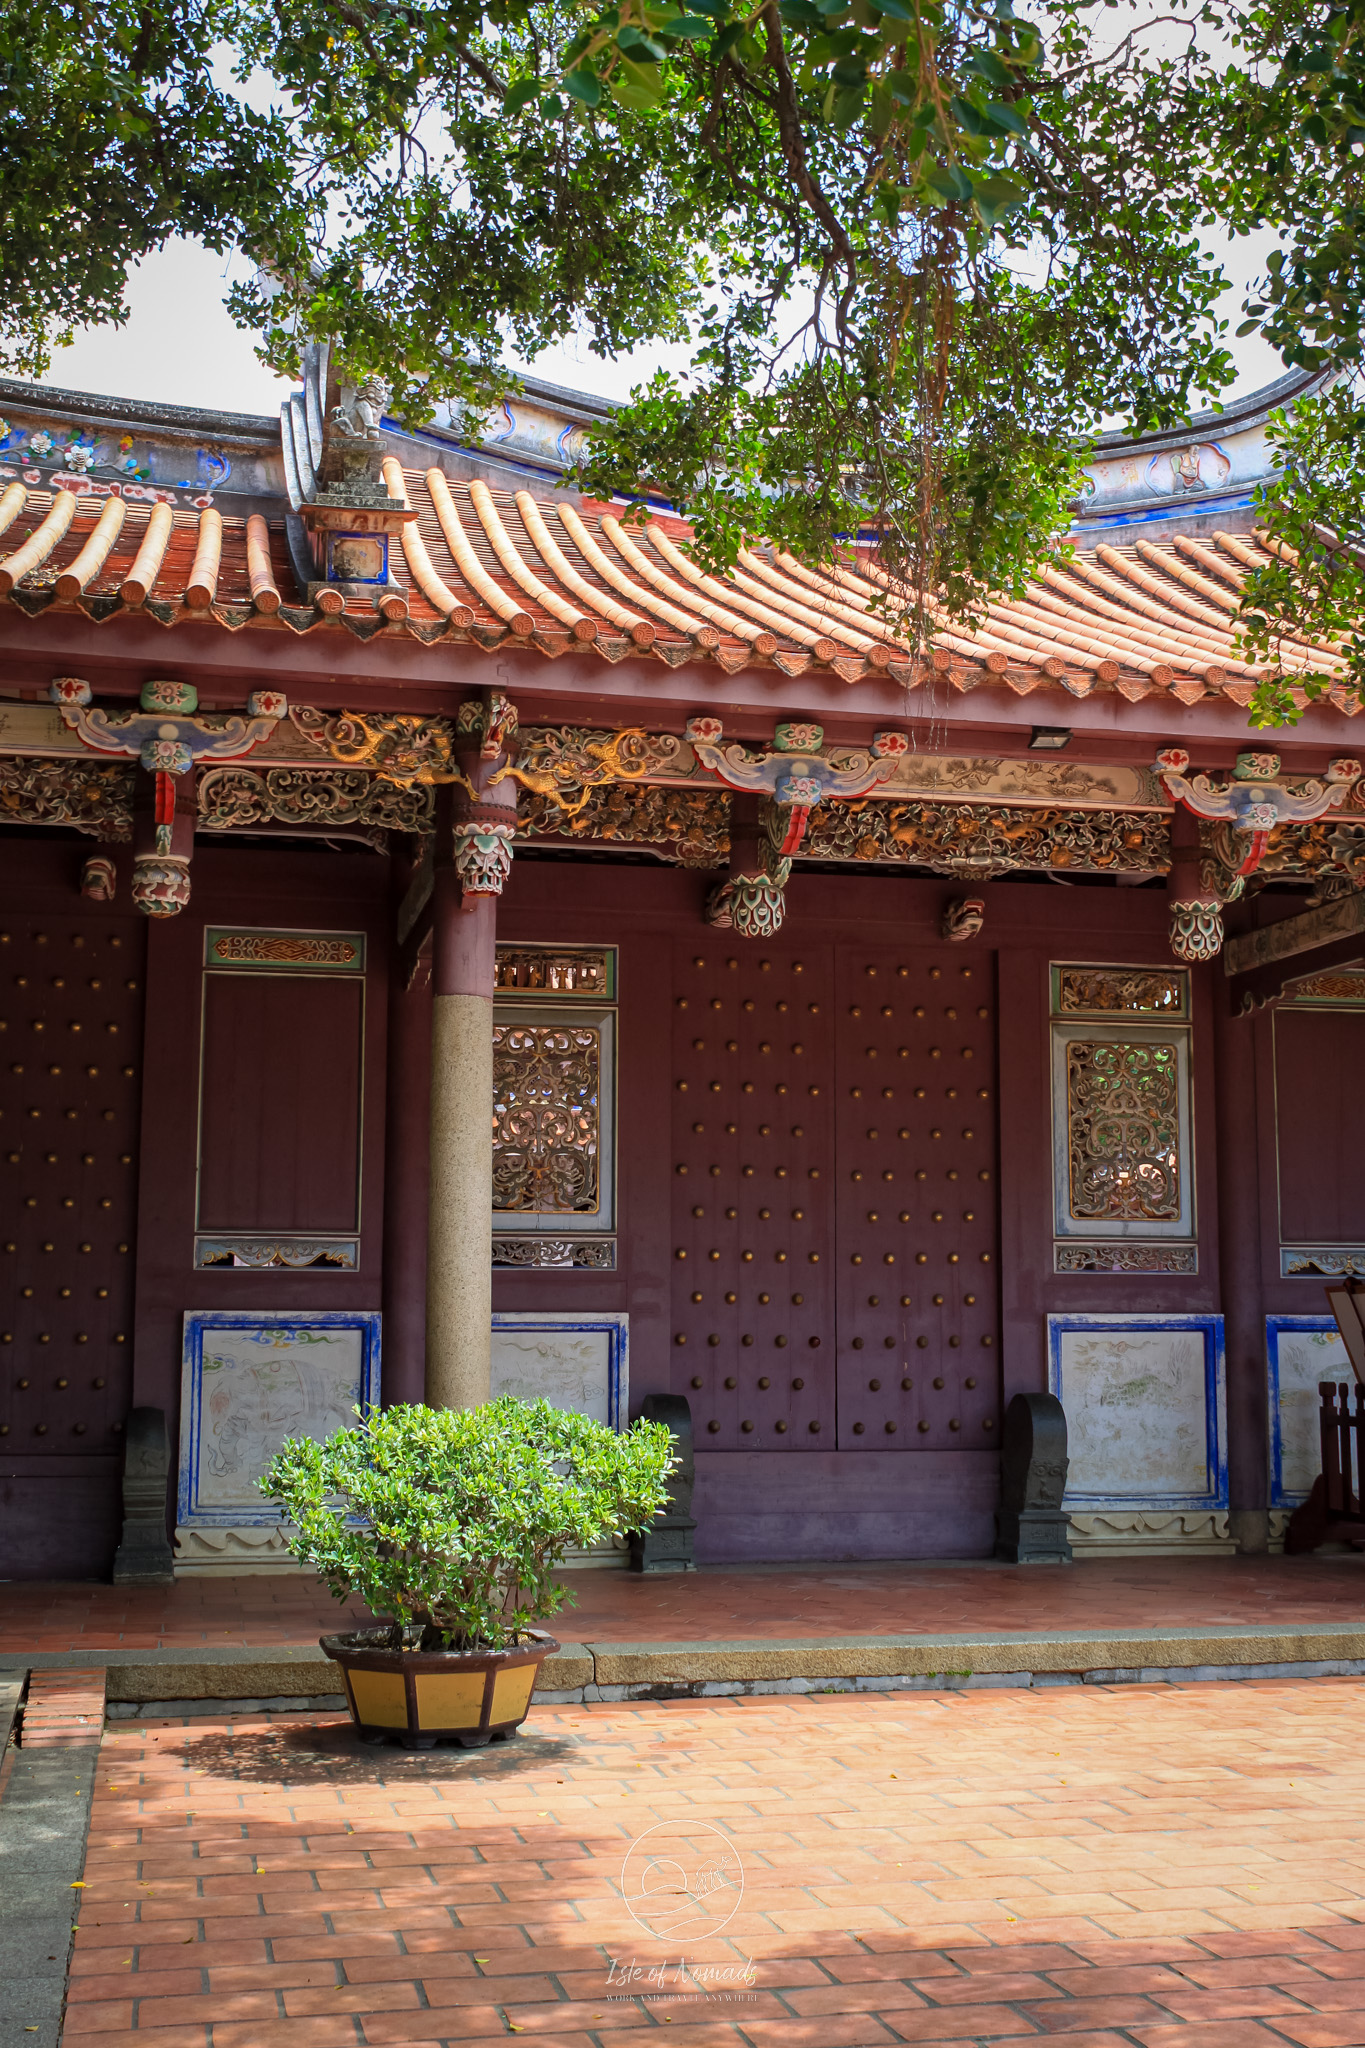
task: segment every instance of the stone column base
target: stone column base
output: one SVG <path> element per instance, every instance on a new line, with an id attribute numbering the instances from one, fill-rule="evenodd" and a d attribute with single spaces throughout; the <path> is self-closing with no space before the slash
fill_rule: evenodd
<path id="1" fill-rule="evenodd" d="M 1268 1555 L 1270 1543 L 1270 1513 L 1268 1509 L 1244 1509 L 1229 1511 L 1229 1528 L 1240 1555 Z"/>

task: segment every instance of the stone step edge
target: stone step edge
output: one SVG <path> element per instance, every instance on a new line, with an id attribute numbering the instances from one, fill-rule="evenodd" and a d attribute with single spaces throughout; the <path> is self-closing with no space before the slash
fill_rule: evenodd
<path id="1" fill-rule="evenodd" d="M 1117 1630 L 1100 1633 L 1072 1631 L 1033 1635 L 961 1635 L 739 1640 L 706 1642 L 566 1643 L 543 1667 L 538 1696 L 642 1686 L 689 1690 L 697 1685 L 904 1679 L 950 1683 L 1033 1674 L 1096 1679 L 1111 1673 L 1220 1669 L 1270 1675 L 1287 1667 L 1347 1667 L 1365 1663 L 1365 1627 L 1345 1629 L 1226 1628 L 1209 1630 Z M 140 1703 L 191 1698 L 250 1699 L 317 1696 L 341 1691 L 340 1672 L 316 1645 L 273 1649 L 247 1646 L 0 1652 L 0 1678 L 20 1670 L 107 1666 L 109 1700 Z"/>

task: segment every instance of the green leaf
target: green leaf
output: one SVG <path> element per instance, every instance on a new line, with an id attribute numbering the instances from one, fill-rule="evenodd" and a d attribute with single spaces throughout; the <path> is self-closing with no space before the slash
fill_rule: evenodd
<path id="1" fill-rule="evenodd" d="M 665 92 L 665 84 L 662 72 L 657 65 L 636 63 L 623 57 L 609 79 L 609 90 L 620 105 L 637 110 L 655 107 L 662 102 Z"/>
<path id="2" fill-rule="evenodd" d="M 587 107 L 596 107 L 601 103 L 602 91 L 601 82 L 594 73 L 582 65 L 566 73 L 560 81 L 562 89 Z"/>

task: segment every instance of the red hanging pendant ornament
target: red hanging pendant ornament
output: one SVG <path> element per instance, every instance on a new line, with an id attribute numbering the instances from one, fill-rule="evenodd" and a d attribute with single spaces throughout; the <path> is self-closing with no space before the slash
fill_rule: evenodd
<path id="1" fill-rule="evenodd" d="M 174 777 L 166 771 L 158 770 L 155 776 L 155 802 L 156 848 L 159 854 L 169 854 L 176 807 L 176 791 Z"/>

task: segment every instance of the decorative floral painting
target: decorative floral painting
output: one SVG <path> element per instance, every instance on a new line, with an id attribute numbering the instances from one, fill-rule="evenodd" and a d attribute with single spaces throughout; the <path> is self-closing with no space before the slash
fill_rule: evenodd
<path id="1" fill-rule="evenodd" d="M 373 1311 L 296 1313 L 193 1311 L 186 1313 L 182 1391 L 179 1524 L 219 1526 L 268 1523 L 278 1518 L 257 1490 L 256 1482 L 287 1435 L 306 1435 L 320 1440 L 354 1422 L 354 1411 L 377 1403 L 379 1395 L 379 1314 Z"/>

